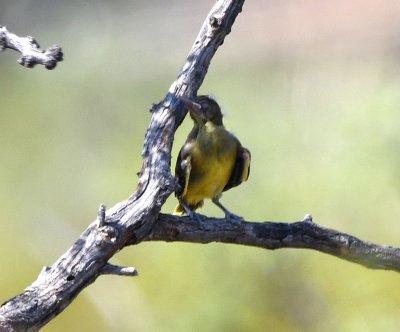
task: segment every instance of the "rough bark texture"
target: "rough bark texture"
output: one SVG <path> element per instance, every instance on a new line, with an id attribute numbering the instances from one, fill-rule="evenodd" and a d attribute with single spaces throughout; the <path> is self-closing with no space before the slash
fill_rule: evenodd
<path id="1" fill-rule="evenodd" d="M 143 155 L 143 164 L 137 190 L 126 200 L 105 211 L 104 206 L 100 207 L 97 220 L 92 223 L 66 253 L 51 266 L 44 268 L 37 279 L 20 294 L 3 304 L 0 309 L 0 331 L 37 331 L 69 305 L 78 294 L 101 274 L 137 275 L 136 269 L 120 267 L 109 264 L 108 260 L 118 251 L 124 247 L 146 241 L 181 241 L 202 243 L 219 242 L 239 244 L 269 249 L 288 248 L 302 248 L 313 249 L 339 257 L 372 268 L 400 271 L 400 249 L 376 245 L 360 240 L 353 236 L 333 230 L 320 227 L 312 222 L 311 216 L 307 215 L 302 221 L 293 223 L 257 223 L 244 221 L 239 224 L 229 223 L 222 219 L 210 218 L 200 222 L 188 218 L 160 214 L 161 207 L 175 188 L 176 182 L 170 172 L 171 150 L 175 131 L 182 121 L 186 112 L 178 97 L 182 96 L 193 97 L 201 85 L 207 72 L 210 62 L 217 49 L 230 31 L 236 17 L 241 10 L 244 0 L 219 0 L 210 11 L 190 52 L 180 74 L 170 88 L 164 100 L 153 106 L 151 122 L 145 138 Z M 0 29 L 0 48 L 5 43 L 1 33 L 5 28 Z M 18 46 L 7 46 L 18 50 Z"/>
<path id="2" fill-rule="evenodd" d="M 170 172 L 171 150 L 175 131 L 184 118 L 186 111 L 178 98 L 184 95 L 192 98 L 202 84 L 211 60 L 217 49 L 230 31 L 236 17 L 241 10 L 244 0 L 219 0 L 211 9 L 188 56 L 184 67 L 163 101 L 153 107 L 151 122 L 146 135 L 142 154 L 143 164 L 137 189 L 128 200 L 119 203 L 104 213 L 101 208 L 98 219 L 89 226 L 71 248 L 50 267 L 44 268 L 36 281 L 21 294 L 4 303 L 0 309 L 0 331 L 36 331 L 61 312 L 80 292 L 100 275 L 111 271 L 108 261 L 116 252 L 128 244 L 140 243 L 149 233 L 159 214 L 162 205 L 175 188 L 175 181 Z M 18 45 L 6 46 L 23 52 Z"/>
<path id="3" fill-rule="evenodd" d="M 8 48 L 19 52 L 22 56 L 18 59 L 18 63 L 28 68 L 33 68 L 37 64 L 45 65 L 45 68 L 50 70 L 55 68 L 58 62 L 63 61 L 63 54 L 60 46 L 54 45 L 45 50 L 40 50 L 40 46 L 34 38 L 30 36 L 26 37 L 20 37 L 8 31 L 5 26 L 0 26 L 0 52 Z"/>
<path id="4" fill-rule="evenodd" d="M 291 223 L 277 222 L 243 222 L 238 225 L 227 222 L 223 219 L 208 218 L 203 223 L 188 219 L 184 221 L 182 217 L 160 214 L 158 221 L 146 240 L 151 241 L 178 241 L 198 243 L 205 243 L 216 242 L 238 244 L 257 247 L 272 250 L 283 248 L 295 248 L 312 249 L 338 257 L 364 266 L 368 268 L 390 270 L 400 272 L 400 249 L 385 245 L 379 245 L 361 240 L 354 236 L 331 229 L 321 227 L 313 222 L 311 216 L 307 215 L 303 220 Z"/>

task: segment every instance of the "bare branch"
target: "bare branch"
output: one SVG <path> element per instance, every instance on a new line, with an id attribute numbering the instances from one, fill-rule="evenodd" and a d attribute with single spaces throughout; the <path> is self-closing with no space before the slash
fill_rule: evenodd
<path id="1" fill-rule="evenodd" d="M 63 55 L 61 47 L 57 45 L 53 45 L 45 50 L 40 50 L 40 46 L 34 38 L 30 36 L 26 37 L 20 37 L 8 31 L 5 26 L 0 26 L 0 51 L 3 51 L 8 48 L 19 52 L 22 56 L 18 59 L 18 63 L 28 68 L 33 68 L 37 64 L 45 65 L 45 68 L 50 70 L 55 68 L 58 62 L 63 61 Z"/>
<path id="2" fill-rule="evenodd" d="M 229 223 L 222 219 L 210 218 L 201 222 L 180 217 L 159 214 L 161 207 L 175 188 L 176 183 L 170 172 L 171 152 L 174 134 L 186 114 L 186 112 L 178 97 L 185 95 L 190 97 L 196 94 L 206 75 L 211 59 L 230 31 L 236 17 L 241 10 L 244 0 L 218 0 L 208 15 L 177 79 L 171 86 L 167 95 L 161 102 L 152 106 L 152 119 L 146 135 L 142 154 L 143 162 L 137 190 L 126 200 L 107 210 L 101 205 L 96 219 L 81 235 L 68 251 L 57 260 L 52 266 L 44 267 L 37 279 L 23 292 L 3 304 L 0 309 L 0 331 L 36 331 L 65 309 L 82 290 L 96 280 L 98 276 L 105 274 L 125 275 L 132 276 L 138 274 L 134 267 L 120 267 L 107 263 L 113 255 L 126 246 L 140 243 L 142 241 L 180 241 L 201 243 L 218 242 L 240 244 L 267 249 L 290 248 L 300 248 L 313 249 L 372 268 L 400 271 L 400 249 L 372 244 L 347 234 L 321 227 L 313 223 L 311 215 L 306 215 L 302 221 L 291 223 L 270 223 L 242 222 L 238 224 Z M 17 47 L 3 37 L 5 28 L 1 28 L 0 47 L 17 49 L 25 56 L 23 50 L 37 44 L 31 39 L 23 42 L 19 41 Z"/>
<path id="3" fill-rule="evenodd" d="M 87 228 L 69 250 L 50 267 L 44 269 L 37 280 L 22 293 L 4 303 L 0 309 L 0 331 L 36 331 L 61 312 L 86 287 L 104 272 L 104 267 L 112 256 L 126 245 L 139 243 L 148 235 L 157 219 L 162 206 L 175 187 L 175 181 L 170 171 L 171 150 L 175 131 L 186 115 L 186 111 L 178 98 L 183 95 L 191 96 L 195 94 L 203 81 L 212 58 L 226 36 L 230 31 L 236 17 L 241 10 L 244 0 L 218 0 L 210 11 L 190 52 L 183 69 L 176 80 L 171 86 L 165 99 L 152 107 L 152 119 L 146 135 L 142 154 L 143 164 L 137 189 L 128 200 L 119 203 L 104 213 L 100 210 L 99 217 Z"/>
<path id="4" fill-rule="evenodd" d="M 99 228 L 100 227 L 104 226 L 106 221 L 106 206 L 103 204 L 101 204 L 99 208 L 97 218 Z"/>
<path id="5" fill-rule="evenodd" d="M 310 215 L 306 215 L 307 219 L 291 223 L 275 222 L 248 222 L 244 221 L 239 224 L 230 223 L 224 219 L 208 218 L 200 223 L 195 220 L 170 215 L 160 214 L 158 222 L 154 226 L 153 230 L 145 240 L 150 241 L 178 241 L 198 243 L 204 243 L 217 242 L 246 245 L 272 250 L 283 248 L 296 248 L 311 249 L 326 253 L 351 262 L 363 265 L 368 268 L 390 270 L 400 272 L 400 249 L 385 245 L 379 245 L 361 240 L 354 236 L 331 229 L 325 228 L 313 223 Z"/>
<path id="6" fill-rule="evenodd" d="M 118 266 L 108 263 L 101 269 L 101 274 L 109 274 L 123 276 L 138 276 L 138 272 L 136 268 L 134 267 L 124 267 Z"/>

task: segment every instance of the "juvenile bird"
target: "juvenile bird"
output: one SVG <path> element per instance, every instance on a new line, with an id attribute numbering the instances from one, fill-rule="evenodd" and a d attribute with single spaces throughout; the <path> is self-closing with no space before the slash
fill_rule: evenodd
<path id="1" fill-rule="evenodd" d="M 188 109 L 194 125 L 178 155 L 176 164 L 175 173 L 179 183 L 179 187 L 175 193 L 179 201 L 174 214 L 185 214 L 198 219 L 199 215 L 193 211 L 203 206 L 203 200 L 207 198 L 223 210 L 228 221 L 237 222 L 242 218 L 230 212 L 219 201 L 222 193 L 240 184 L 249 178 L 251 154 L 249 150 L 243 147 L 239 141 L 233 134 L 226 130 L 223 124 L 221 110 L 216 101 L 208 96 L 198 96 L 195 101 L 182 97 L 182 101 Z"/>

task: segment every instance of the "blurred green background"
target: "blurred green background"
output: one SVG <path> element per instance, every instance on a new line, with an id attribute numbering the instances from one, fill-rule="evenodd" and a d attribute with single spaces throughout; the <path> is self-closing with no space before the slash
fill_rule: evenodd
<path id="1" fill-rule="evenodd" d="M 200 93 L 216 95 L 226 115 L 225 123 L 252 152 L 252 171 L 249 182 L 225 194 L 222 201 L 235 212 L 251 220 L 295 221 L 310 212 L 318 224 L 340 230 L 377 243 L 400 246 L 400 112 L 400 7 L 397 0 L 371 1 L 270 0 L 246 2 L 230 34 L 215 56 Z M 66 59 L 51 72 L 39 67 L 29 70 L 16 64 L 17 54 L 9 50 L 0 54 L 0 226 L 0 302 L 19 293 L 35 279 L 43 266 L 52 264 L 72 244 L 95 217 L 100 203 L 111 206 L 129 196 L 136 186 L 144 134 L 150 119 L 149 106 L 162 99 L 184 63 L 185 58 L 213 1 L 97 1 L 3 0 L 0 6 L 0 23 L 18 35 L 34 35 L 43 48 L 58 42 L 63 48 Z M 144 243 L 125 249 L 112 259 L 114 263 L 137 266 L 141 275 L 136 278 L 103 276 L 82 292 L 66 310 L 45 327 L 43 331 L 397 331 L 400 327 L 400 275 L 393 272 L 374 271 L 313 251 L 284 249 L 275 252 L 231 245 L 213 244 Z M 173 159 L 192 124 L 187 118 L 176 134 Z M 208 201 L 202 213 L 223 216 Z M 171 212 L 177 201 L 172 196 L 162 209 Z"/>

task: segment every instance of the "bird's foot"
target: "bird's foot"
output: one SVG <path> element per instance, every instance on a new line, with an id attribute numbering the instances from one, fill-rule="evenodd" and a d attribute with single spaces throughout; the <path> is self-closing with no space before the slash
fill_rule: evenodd
<path id="1" fill-rule="evenodd" d="M 225 219 L 233 224 L 238 225 L 243 221 L 243 217 L 237 215 L 230 212 L 226 212 L 225 215 Z"/>
<path id="2" fill-rule="evenodd" d="M 208 218 L 206 216 L 193 211 L 191 211 L 188 215 L 190 219 L 195 220 L 200 223 L 201 223 Z"/>

